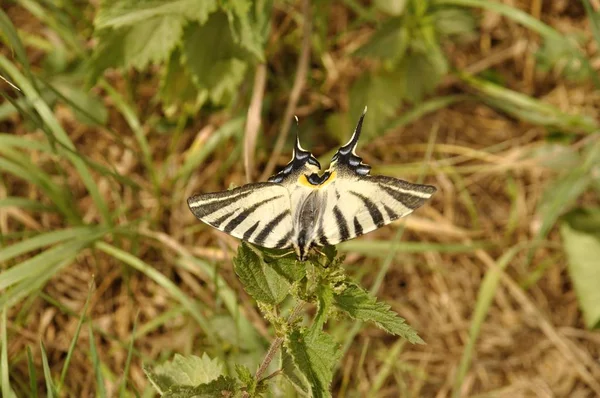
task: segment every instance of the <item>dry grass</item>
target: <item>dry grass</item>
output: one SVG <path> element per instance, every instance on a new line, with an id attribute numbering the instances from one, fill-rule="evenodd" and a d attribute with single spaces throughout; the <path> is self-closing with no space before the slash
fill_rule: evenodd
<path id="1" fill-rule="evenodd" d="M 546 130 L 497 112 L 477 101 L 465 101 L 432 113 L 405 127 L 361 145 L 361 155 L 376 169 L 393 174 L 395 165 L 421 163 L 433 131 L 436 135 L 425 181 L 440 188 L 430 204 L 408 219 L 402 240 L 446 244 L 488 241 L 489 247 L 459 253 L 429 252 L 397 254 L 378 294 L 416 329 L 428 345 L 402 345 L 379 329 L 364 326 L 341 364 L 333 386 L 340 396 L 450 396 L 460 360 L 469 338 L 469 328 L 483 277 L 497 267 L 497 260 L 513 246 L 532 239 L 540 224 L 534 212 L 546 185 L 556 175 L 543 158 L 530 156 L 532 150 L 545 144 Z M 39 340 L 45 344 L 53 374 L 60 373 L 92 280 L 95 284 L 87 314 L 94 324 L 95 338 L 107 380 L 108 396 L 116 395 L 136 319 L 135 351 L 128 378 L 131 385 L 142 392 L 148 384 L 141 368 L 142 360 L 163 360 L 175 353 L 202 353 L 208 341 L 192 317 L 156 282 L 100 251 L 88 249 L 46 284 L 42 291 L 12 308 L 8 314 L 10 374 L 15 384 L 28 382 L 26 347 L 31 347 L 42 389 L 42 369 Z M 554 230 L 528 263 L 528 250 L 520 250 L 505 269 L 475 345 L 473 360 L 462 387 L 461 396 L 498 397 L 590 397 L 600 395 L 600 336 L 584 327 L 557 234 Z M 237 281 L 230 260 L 237 241 L 198 224 L 183 201 L 191 192 L 216 190 L 246 182 L 241 161 L 221 168 L 239 142 L 229 138 L 202 164 L 186 186 L 172 186 L 164 179 L 157 201 L 130 128 L 105 91 L 96 88 L 111 111 L 107 130 L 78 124 L 69 108 L 60 105 L 54 112 L 75 144 L 78 153 L 114 169 L 139 184 L 140 190 L 118 184 L 99 173 L 93 173 L 101 193 L 122 224 L 142 220 L 136 228 L 144 238 L 131 241 L 115 236 L 122 246 L 176 283 L 187 294 L 200 302 L 202 313 L 210 320 L 225 313 L 211 277 L 193 266 L 185 270 L 174 261 L 178 254 L 190 253 L 218 266 L 219 273 L 235 291 L 247 316 L 260 334 L 269 338 L 269 328 Z M 573 113 L 583 113 L 597 119 L 600 114 L 600 96 L 591 83 L 570 83 L 556 74 L 538 73 L 532 51 L 540 44 L 536 35 L 507 20 L 487 13 L 482 16 L 482 29 L 476 43 L 449 49 L 451 64 L 474 73 L 492 67 L 504 78 L 507 86 Z M 308 73 L 311 84 L 302 91 L 296 114 L 321 126 L 328 111 L 347 107 L 348 83 L 366 67 L 348 59 L 348 49 L 363 37 L 342 37 L 350 17 L 346 9 L 338 5 L 330 34 L 342 34 L 339 47 L 326 54 L 328 70 L 313 62 Z M 175 175 L 192 145 L 202 145 L 228 116 L 204 113 L 185 126 L 177 143 L 149 122 L 145 128 L 156 167 L 166 169 L 165 176 Z M 564 32 L 577 28 L 589 32 L 586 16 L 578 2 L 513 1 L 509 2 Z M 39 214 L 14 207 L 0 209 L 0 230 L 9 244 L 13 233 L 57 230 L 68 226 L 56 213 Z M 90 366 L 88 329 L 82 328 L 66 381 L 68 396 L 95 396 L 95 376 Z M 275 140 L 287 98 L 278 97 L 262 124 L 266 137 L 259 137 L 255 162 L 257 171 L 268 162 L 269 143 Z M 134 97 L 139 120 L 145 121 L 161 111 L 152 99 L 157 88 L 154 72 L 140 77 Z M 382 259 L 349 254 L 346 268 L 366 286 L 372 285 Z M 67 176 L 72 195 L 86 222 L 98 222 L 100 216 L 78 177 Z M 0 196 L 21 196 L 46 202 L 37 188 L 9 175 L 1 175 Z M 45 136 L 16 116 L 0 123 L 0 130 L 39 141 Z M 25 30 L 36 29 L 34 19 L 17 6 L 7 8 L 12 21 Z M 31 150 L 32 161 L 50 170 L 55 161 L 70 169 L 65 161 Z M 438 95 L 464 92 L 466 86 L 450 77 L 439 88 Z M 297 27 L 280 10 L 274 30 L 275 37 Z M 387 227 L 360 239 L 389 241 L 397 228 Z M 129 89 L 125 78 L 113 72 L 107 78 L 123 94 Z M 270 72 L 293 74 L 293 63 L 275 61 Z M 319 132 L 308 133 L 319 143 L 313 151 L 318 155 L 330 150 L 328 138 L 320 142 Z M 342 339 L 348 324 L 334 324 L 330 328 Z M 420 165 L 402 177 L 416 181 Z M 390 352 L 398 353 L 397 359 L 386 366 Z M 34 65 L 40 56 L 31 50 L 29 57 Z M 595 203 L 598 199 L 587 195 L 581 203 Z M 537 279 L 531 279 L 539 266 L 545 267 Z M 573 147 L 590 142 L 579 136 Z M 236 348 L 220 347 L 222 355 Z M 8 58 L 10 50 L 0 50 Z"/>

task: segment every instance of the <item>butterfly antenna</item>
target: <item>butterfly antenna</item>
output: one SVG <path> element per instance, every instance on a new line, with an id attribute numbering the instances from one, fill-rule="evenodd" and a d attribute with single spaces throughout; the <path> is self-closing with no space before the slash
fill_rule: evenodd
<path id="1" fill-rule="evenodd" d="M 348 143 L 340 148 L 339 152 L 343 154 L 347 154 L 355 151 L 360 135 L 364 118 L 366 114 L 367 110 L 367 106 L 366 105 L 356 127 L 353 134 Z"/>
<path id="2" fill-rule="evenodd" d="M 296 141 L 293 154 L 295 159 L 304 159 L 310 155 L 310 152 L 307 151 L 301 146 L 299 136 L 299 126 L 298 117 L 294 115 L 296 122 Z"/>

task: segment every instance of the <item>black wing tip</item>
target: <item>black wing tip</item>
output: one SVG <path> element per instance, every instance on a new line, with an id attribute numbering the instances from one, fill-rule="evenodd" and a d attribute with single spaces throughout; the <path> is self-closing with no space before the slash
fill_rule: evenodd
<path id="1" fill-rule="evenodd" d="M 363 122 L 367 111 L 367 107 L 366 105 L 363 111 L 356 126 L 352 136 L 348 142 L 343 146 L 338 151 L 344 154 L 354 151 L 358 143 L 362 129 Z"/>
<path id="2" fill-rule="evenodd" d="M 430 185 L 424 185 L 422 186 L 425 193 L 432 195 L 438 191 L 437 187 Z"/>

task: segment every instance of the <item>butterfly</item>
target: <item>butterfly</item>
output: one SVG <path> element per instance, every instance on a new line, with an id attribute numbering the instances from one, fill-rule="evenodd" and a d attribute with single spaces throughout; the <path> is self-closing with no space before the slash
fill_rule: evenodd
<path id="1" fill-rule="evenodd" d="M 436 192 L 435 186 L 415 184 L 387 176 L 371 176 L 369 166 L 355 153 L 366 111 L 366 107 L 350 140 L 334 154 L 329 169 L 321 173 L 321 167 L 318 161 L 310 152 L 303 149 L 297 134 L 292 159 L 281 171 L 269 178 L 267 182 L 251 183 L 226 191 L 194 195 L 188 199 L 189 208 L 198 219 L 209 225 L 235 237 L 259 246 L 274 249 L 293 249 L 299 261 L 305 261 L 311 249 L 336 244 L 363 235 L 409 214 L 420 206 Z"/>

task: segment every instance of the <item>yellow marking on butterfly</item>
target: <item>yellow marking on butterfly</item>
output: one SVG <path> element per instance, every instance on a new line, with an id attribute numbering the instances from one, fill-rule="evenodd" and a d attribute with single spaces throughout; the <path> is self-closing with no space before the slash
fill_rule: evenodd
<path id="1" fill-rule="evenodd" d="M 319 189 L 323 188 L 327 185 L 334 181 L 337 175 L 337 171 L 333 171 L 330 175 L 325 181 L 318 185 L 311 184 L 308 180 L 307 176 L 303 174 L 299 177 L 297 182 L 299 184 L 312 189 Z"/>

